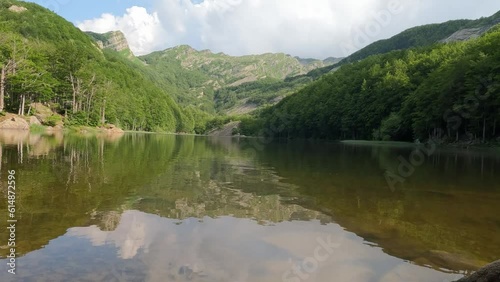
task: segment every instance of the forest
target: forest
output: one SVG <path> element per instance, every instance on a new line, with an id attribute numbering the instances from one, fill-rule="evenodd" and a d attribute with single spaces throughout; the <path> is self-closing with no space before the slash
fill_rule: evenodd
<path id="1" fill-rule="evenodd" d="M 435 44 L 431 46 L 391 52 L 386 54 L 371 56 L 361 61 L 343 66 L 337 71 L 329 74 L 312 83 L 297 93 L 286 98 L 277 105 L 264 111 L 255 119 L 245 120 L 242 129 L 243 134 L 254 135 L 271 135 L 284 138 L 352 139 L 406 141 L 422 141 L 434 139 L 444 142 L 493 140 L 499 136 L 497 126 L 500 115 L 500 50 L 500 29 L 496 27 L 477 39 L 464 42 Z"/>
<path id="2" fill-rule="evenodd" d="M 483 30 L 500 23 L 500 11 L 489 17 L 485 17 L 475 20 L 452 20 L 442 23 L 430 24 L 421 26 L 417 26 L 404 31 L 390 38 L 377 41 L 357 51 L 333 65 L 313 70 L 306 75 L 315 79 L 329 72 L 333 69 L 337 68 L 343 65 L 359 61 L 373 55 L 389 53 L 391 51 L 430 46 L 434 44 L 446 42 L 448 38 L 458 31 L 470 29 L 476 29 Z"/>
<path id="3" fill-rule="evenodd" d="M 110 122 L 126 130 L 141 131 L 197 133 L 204 134 L 231 121 L 242 120 L 241 127 L 236 133 L 255 136 L 271 135 L 281 138 L 299 138 L 410 141 L 422 141 L 437 139 L 443 142 L 472 141 L 485 142 L 499 137 L 497 126 L 500 117 L 499 78 L 499 28 L 494 28 L 479 38 L 462 42 L 446 43 L 442 40 L 461 28 L 481 28 L 493 26 L 499 21 L 499 14 L 473 21 L 461 20 L 413 28 L 391 38 L 373 43 L 337 64 L 304 72 L 314 67 L 301 65 L 297 59 L 284 54 L 264 54 L 260 56 L 232 57 L 207 51 L 197 51 L 188 46 L 180 46 L 141 57 L 130 57 L 110 49 L 100 49 L 94 41 L 104 35 L 83 33 L 71 23 L 46 9 L 35 4 L 13 0 L 0 0 L 0 112 L 13 112 L 22 116 L 35 114 L 32 103 L 43 103 L 56 113 L 46 126 L 62 120 L 69 126 L 101 126 Z M 255 108 L 251 115 L 227 114 L 243 105 L 249 105 Z M 19 11 L 9 10 L 14 5 L 25 7 Z M 261 78 L 255 81 L 243 82 L 256 76 Z M 197 63 L 203 64 L 202 68 L 195 68 Z"/>
<path id="4" fill-rule="evenodd" d="M 0 65 L 1 69 L 0 90 L 1 97 L 0 110 L 24 115 L 33 114 L 30 104 L 36 102 L 45 104 L 65 118 L 65 125 L 84 125 L 97 126 L 106 123 L 112 123 L 125 129 L 151 131 L 192 132 L 195 126 L 193 116 L 190 111 L 183 111 L 166 91 L 151 83 L 151 79 L 137 68 L 133 63 L 117 53 L 110 50 L 100 50 L 89 36 L 77 29 L 74 25 L 46 9 L 31 3 L 7 0 L 1 0 L 0 5 Z M 8 10 L 13 4 L 22 5 L 27 10 L 16 12 Z"/>

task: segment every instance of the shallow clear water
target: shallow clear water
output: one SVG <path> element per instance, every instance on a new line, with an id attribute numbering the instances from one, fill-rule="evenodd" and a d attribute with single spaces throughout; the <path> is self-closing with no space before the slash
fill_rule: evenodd
<path id="1" fill-rule="evenodd" d="M 401 160 L 424 148 L 367 144 L 317 143 L 305 142 L 271 143 L 255 139 L 212 139 L 203 137 L 132 134 L 99 137 L 66 135 L 43 136 L 1 131 L 0 136 L 2 147 L 1 179 L 0 226 L 7 226 L 7 170 L 17 170 L 17 218 L 16 239 L 18 256 L 16 277 L 7 273 L 7 260 L 0 258 L 0 281 L 440 281 L 452 281 L 500 257 L 500 154 L 493 151 L 437 150 L 428 155 L 394 186 L 388 185 L 385 173 L 390 171 L 401 177 L 398 171 Z M 0 233 L 0 257 L 7 257 L 7 232 Z"/>

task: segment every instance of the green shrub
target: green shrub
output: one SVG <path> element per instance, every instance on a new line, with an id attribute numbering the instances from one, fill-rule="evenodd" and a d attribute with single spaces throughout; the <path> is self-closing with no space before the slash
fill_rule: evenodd
<path id="1" fill-rule="evenodd" d="M 62 121 L 62 120 L 61 116 L 57 115 L 53 115 L 47 118 L 46 118 L 42 124 L 46 126 L 50 126 L 52 127 L 58 125 L 56 124 Z"/>
<path id="2" fill-rule="evenodd" d="M 242 119 L 241 117 L 241 122 L 239 130 L 239 133 L 246 136 L 258 136 L 260 132 L 264 126 L 264 122 L 261 118 L 247 117 L 243 117 Z"/>
<path id="3" fill-rule="evenodd" d="M 44 133 L 46 131 L 46 127 L 42 125 L 35 124 L 31 124 L 33 125 L 30 125 L 30 132 L 33 133 Z"/>
<path id="4" fill-rule="evenodd" d="M 83 112 L 76 112 L 78 113 L 74 113 L 68 114 L 68 118 L 66 119 L 65 124 L 68 126 L 83 126 L 87 125 L 87 117 L 85 113 Z"/>

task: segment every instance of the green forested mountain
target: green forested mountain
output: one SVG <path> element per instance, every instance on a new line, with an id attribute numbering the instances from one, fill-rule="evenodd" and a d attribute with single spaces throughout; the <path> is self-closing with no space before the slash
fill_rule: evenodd
<path id="1" fill-rule="evenodd" d="M 276 106 L 265 111 L 258 121 L 247 122 L 243 126 L 243 130 L 256 131 L 262 124 L 266 131 L 285 137 L 324 138 L 337 139 L 414 140 L 426 140 L 433 137 L 448 141 L 463 140 L 493 139 L 498 136 L 497 123 L 500 117 L 500 28 L 496 27 L 479 38 L 464 42 L 441 44 L 409 50 L 395 51 L 382 55 L 375 55 L 355 63 L 342 66 L 338 71 L 327 75 L 295 94 L 286 98 Z"/>
<path id="2" fill-rule="evenodd" d="M 333 69 L 345 64 L 359 61 L 373 55 L 380 54 L 384 54 L 396 50 L 401 50 L 413 48 L 429 46 L 444 41 L 455 41 L 466 40 L 472 37 L 478 36 L 485 32 L 492 27 L 500 22 L 500 12 L 488 17 L 475 20 L 454 20 L 443 23 L 425 25 L 411 28 L 388 39 L 381 40 L 373 43 L 367 46 L 345 58 L 335 65 L 328 66 L 312 71 L 307 75 L 316 78 L 329 72 Z M 449 38 L 461 31 L 470 31 L 469 36 L 462 38 Z"/>
<path id="3" fill-rule="evenodd" d="M 496 24 L 500 22 L 500 11 L 493 16 L 476 20 L 454 20 L 439 24 L 432 24 L 411 28 L 389 39 L 378 41 L 351 55 L 343 61 L 343 63 L 354 62 L 368 57 L 375 54 L 380 54 L 387 53 L 394 50 L 399 50 L 417 47 L 427 46 L 445 40 L 460 30 L 479 28 L 476 34 L 481 34 Z"/>
<path id="4" fill-rule="evenodd" d="M 89 36 L 77 29 L 73 24 L 44 8 L 32 3 L 10 0 L 0 0 L 0 65 L 2 72 L 0 87 L 5 98 L 5 105 L 1 109 L 26 115 L 30 109 L 30 102 L 40 102 L 48 104 L 55 111 L 67 117 L 66 124 L 98 125 L 107 122 L 114 123 L 126 129 L 167 131 L 172 132 L 179 131 L 192 132 L 194 127 L 193 118 L 183 112 L 165 90 L 161 89 L 150 82 L 149 78 L 135 68 L 131 62 L 115 51 L 107 50 L 102 51 Z"/>
<path id="5" fill-rule="evenodd" d="M 261 86 L 265 87 L 271 82 L 281 82 L 287 77 L 304 74 L 315 68 L 322 67 L 331 63 L 312 59 L 304 60 L 295 58 L 285 54 L 271 54 L 253 55 L 238 57 L 231 56 L 221 53 L 214 54 L 208 50 L 198 51 L 186 45 L 179 46 L 140 57 L 140 59 L 146 63 L 150 73 L 152 72 L 155 79 L 166 87 L 175 87 L 177 101 L 182 105 L 194 105 L 205 112 L 214 113 L 218 112 L 225 113 L 227 109 L 246 103 L 248 98 L 261 99 L 257 93 L 246 93 L 243 98 L 237 95 L 227 98 L 222 89 L 228 88 L 228 92 L 240 86 L 249 87 Z M 269 100 L 276 98 L 265 95 L 260 95 Z M 234 103 L 226 103 L 227 99 L 234 99 Z"/>
<path id="6" fill-rule="evenodd" d="M 426 139 L 439 133 L 434 128 L 443 128 L 448 139 L 477 138 L 486 140 L 497 136 L 498 100 L 497 76 L 499 63 L 496 49 L 499 31 L 492 27 L 500 21 L 500 13 L 474 21 L 462 20 L 413 28 L 390 39 L 377 42 L 342 60 L 331 58 L 325 60 L 303 59 L 283 54 L 268 54 L 237 57 L 196 50 L 188 46 L 179 46 L 137 58 L 131 52 L 122 32 L 111 32 L 104 34 L 84 33 L 59 16 L 35 4 L 14 0 L 0 0 L 0 83 L 1 109 L 23 115 L 33 113 L 30 104 L 34 102 L 44 103 L 63 116 L 67 125 L 97 125 L 113 123 L 126 129 L 155 131 L 204 133 L 228 120 L 224 115 L 241 115 L 270 106 L 267 110 L 256 111 L 260 117 L 244 119 L 242 132 L 255 134 L 264 128 L 285 137 L 301 137 L 400 140 Z M 341 69 L 336 72 L 327 74 L 333 67 Z M 483 35 L 478 39 L 466 40 Z"/>
<path id="7" fill-rule="evenodd" d="M 105 123 L 113 123 L 125 129 L 155 131 L 203 133 L 222 120 L 212 121 L 221 113 L 227 113 L 223 97 L 215 92 L 226 87 L 234 87 L 248 83 L 260 86 L 260 79 L 264 86 L 271 81 L 280 81 L 286 77 L 305 73 L 317 67 L 325 66 L 326 62 L 315 60 L 304 62 L 285 54 L 266 54 L 253 56 L 233 57 L 222 54 L 214 54 L 209 51 L 197 51 L 187 46 L 180 46 L 138 58 L 133 55 L 122 32 L 110 32 L 105 34 L 83 33 L 72 24 L 46 9 L 32 3 L 13 0 L 0 0 L 0 67 L 4 75 L 0 78 L 5 103 L 1 109 L 23 115 L 34 114 L 29 104 L 36 102 L 45 103 L 54 111 L 64 116 L 66 125 L 99 125 Z M 240 105 L 253 98 L 250 102 L 259 101 L 259 105 L 278 96 L 274 92 L 270 98 L 247 93 L 244 97 L 238 96 Z M 290 87 L 286 94 L 294 92 L 296 88 Z M 227 108 L 236 107 L 236 103 Z"/>
<path id="8" fill-rule="evenodd" d="M 260 106 L 265 105 L 273 104 L 285 97 L 296 92 L 312 81 L 317 79 L 333 70 L 343 65 L 358 61 L 366 58 L 372 55 L 383 54 L 396 50 L 401 50 L 420 47 L 430 46 L 439 42 L 445 41 L 450 42 L 464 40 L 480 35 L 496 24 L 500 22 L 500 12 L 492 16 L 476 20 L 457 20 L 439 24 L 434 24 L 416 27 L 407 30 L 389 39 L 378 41 L 356 52 L 345 59 L 329 58 L 325 60 L 326 66 L 323 67 L 319 66 L 306 74 L 295 76 L 290 76 L 283 80 L 267 81 L 263 83 L 256 83 L 234 87 L 230 87 L 216 92 L 216 108 L 220 110 L 229 110 L 229 113 L 238 113 L 238 110 L 243 110 L 254 109 Z M 309 59 L 304 59 L 296 58 L 302 63 L 308 63 Z M 245 102 L 242 107 L 241 102 Z"/>

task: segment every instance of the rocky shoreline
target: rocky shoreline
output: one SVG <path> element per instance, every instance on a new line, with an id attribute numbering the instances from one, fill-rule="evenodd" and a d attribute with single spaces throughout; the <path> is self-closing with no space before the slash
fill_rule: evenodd
<path id="1" fill-rule="evenodd" d="M 0 116 L 0 130 L 24 130 L 28 131 L 34 126 L 38 126 L 42 130 L 49 133 L 54 132 L 61 132 L 67 129 L 79 131 L 90 131 L 96 130 L 102 133 L 111 134 L 119 134 L 124 133 L 124 131 L 112 124 L 106 124 L 105 126 L 93 128 L 89 127 L 65 127 L 62 121 L 58 122 L 53 126 L 43 125 L 43 120 L 40 120 L 40 117 L 36 116 L 21 116 L 14 114 L 10 113 L 6 113 L 4 116 Z"/>

